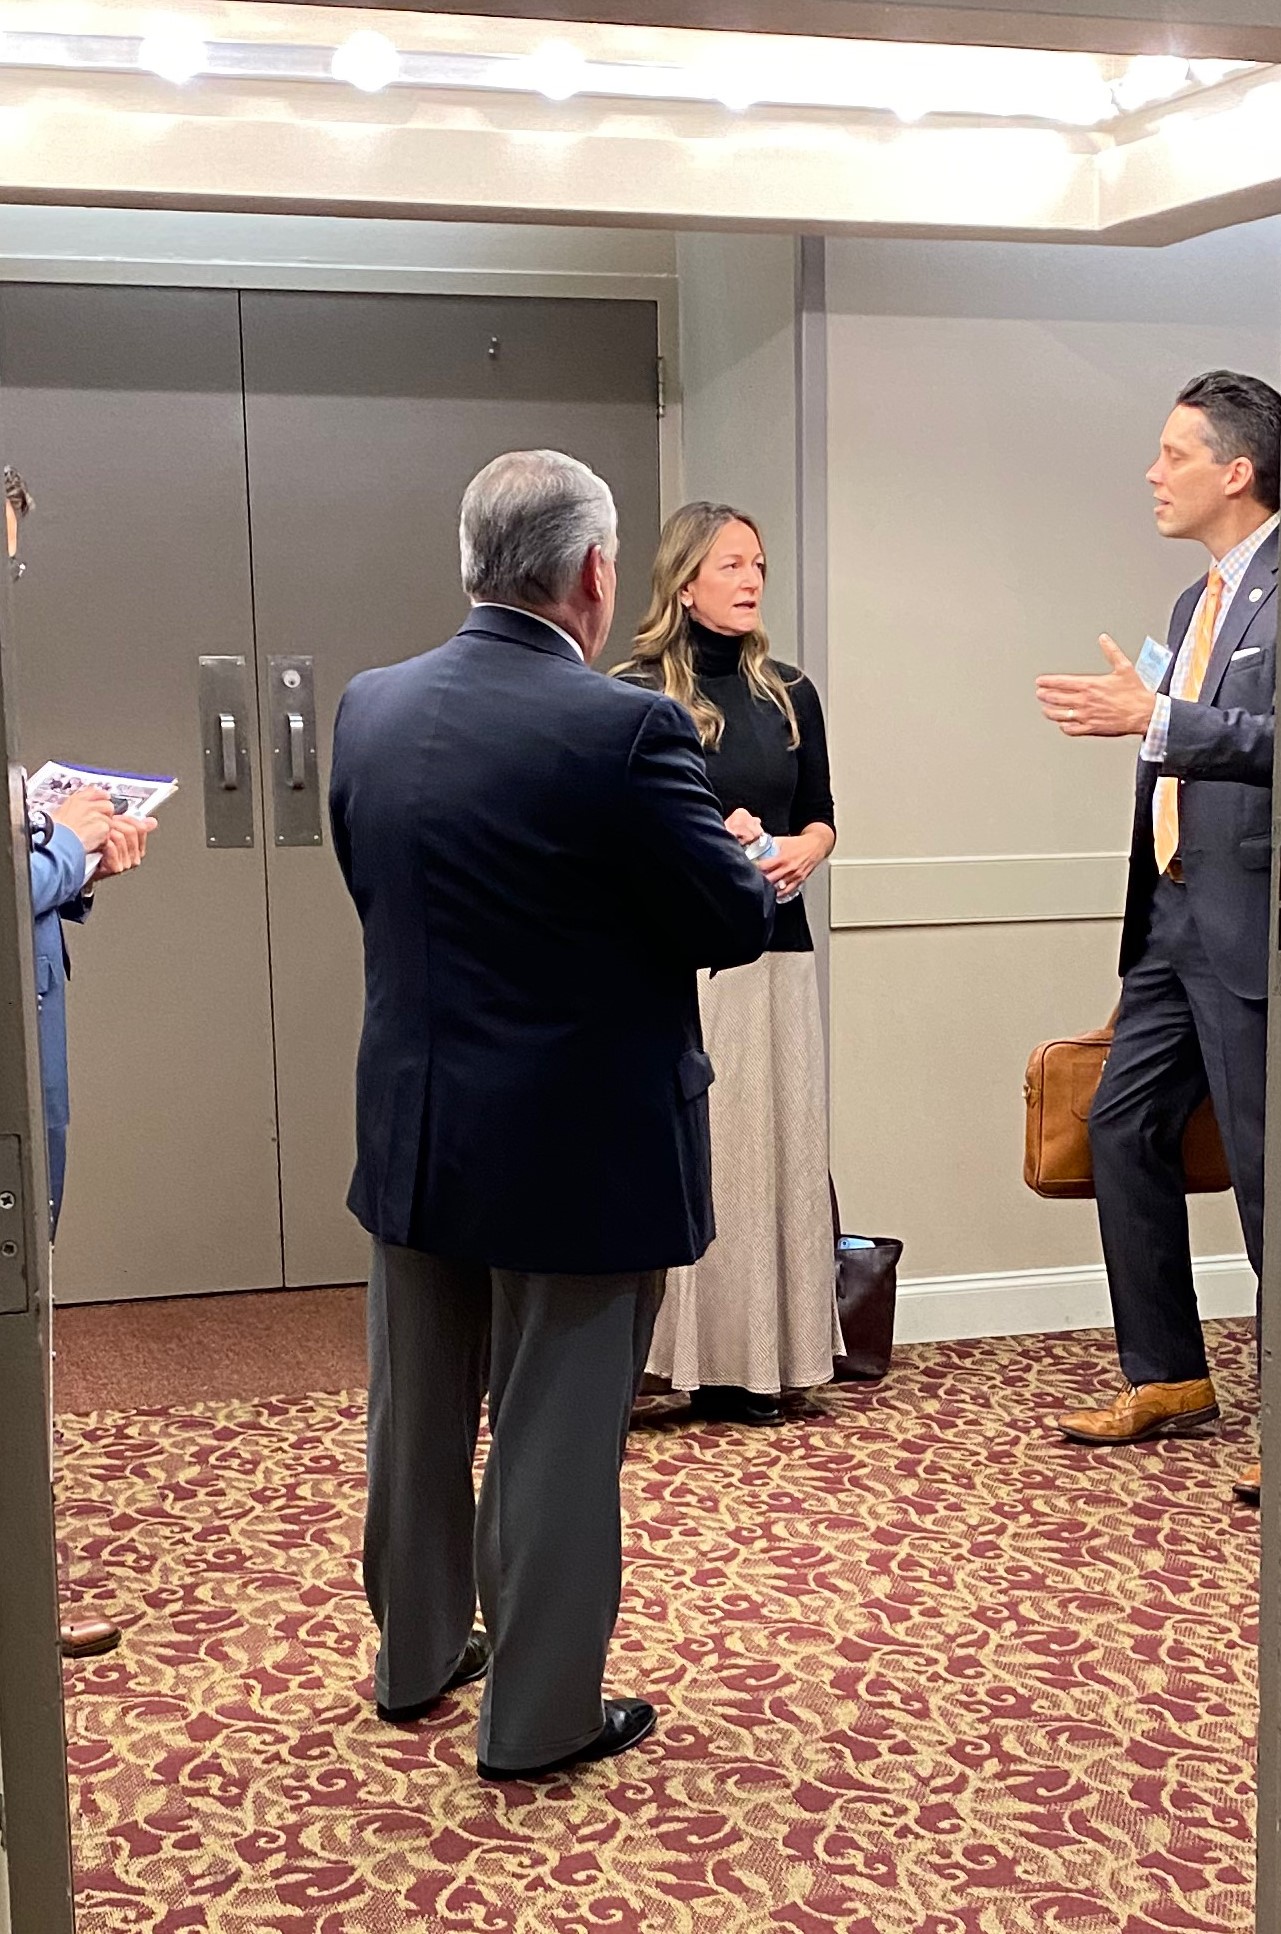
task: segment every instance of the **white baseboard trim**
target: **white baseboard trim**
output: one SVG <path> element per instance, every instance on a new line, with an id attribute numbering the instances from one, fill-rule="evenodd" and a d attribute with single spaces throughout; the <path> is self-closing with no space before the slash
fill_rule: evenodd
<path id="1" fill-rule="evenodd" d="M 1105 1272 L 1100 1265 L 908 1279 L 899 1282 L 895 1338 L 900 1344 L 1043 1333 L 1112 1326 Z M 1204 1318 L 1242 1317 L 1255 1312 L 1255 1278 L 1244 1254 L 1197 1258 L 1194 1269 L 1201 1312 Z"/>

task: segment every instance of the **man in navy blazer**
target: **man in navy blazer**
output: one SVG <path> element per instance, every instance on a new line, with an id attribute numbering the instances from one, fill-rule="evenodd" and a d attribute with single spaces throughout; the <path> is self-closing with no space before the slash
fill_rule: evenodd
<path id="1" fill-rule="evenodd" d="M 1211 569 L 1177 601 L 1170 628 L 1163 676 L 1152 692 L 1110 638 L 1101 641 L 1112 670 L 1102 678 L 1042 678 L 1038 688 L 1043 710 L 1069 736 L 1132 734 L 1142 738 L 1120 965 L 1123 987 L 1115 1037 L 1089 1123 L 1097 1202 L 1125 1389 L 1109 1408 L 1067 1414 L 1059 1426 L 1072 1440 L 1095 1444 L 1127 1443 L 1197 1429 L 1219 1416 L 1200 1325 L 1190 1254 L 1181 1149 L 1186 1120 L 1208 1091 L 1220 1126 L 1250 1262 L 1258 1276 L 1262 1265 L 1264 1112 L 1277 620 L 1278 504 L 1281 499 L 1281 395 L 1265 381 L 1230 371 L 1213 371 L 1187 384 L 1166 424 L 1157 461 L 1149 472 L 1160 533 L 1204 543 Z M 1236 1489 L 1258 1501 L 1257 1466 Z"/>
<path id="2" fill-rule="evenodd" d="M 428 1711 L 446 1690 L 489 1673 L 481 1714 L 478 1771 L 508 1780 L 625 1750 L 652 1731 L 656 1715 L 644 1700 L 601 1700 L 602 1677 L 621 1587 L 619 1468 L 667 1268 L 698 1259 L 713 1238 L 706 1094 L 714 1073 L 701 1044 L 695 971 L 755 960 L 772 930 L 774 893 L 723 824 L 690 719 L 672 700 L 591 673 L 614 614 L 616 518 L 609 490 L 587 467 L 552 451 L 497 458 L 468 486 L 461 517 L 462 582 L 475 607 L 456 638 L 421 657 L 359 676 L 345 693 L 336 723 L 331 795 L 335 848 L 364 929 L 366 1003 L 357 1074 L 357 1165 L 349 1205 L 375 1239 L 369 1298 L 369 1493 L 364 1558 L 367 1595 L 381 1634 L 375 1679 L 379 1715 L 405 1723 Z M 471 1469 L 487 1376 L 492 1444 L 476 1514 Z M 471 1631 L 478 1586 L 486 1632 Z"/>

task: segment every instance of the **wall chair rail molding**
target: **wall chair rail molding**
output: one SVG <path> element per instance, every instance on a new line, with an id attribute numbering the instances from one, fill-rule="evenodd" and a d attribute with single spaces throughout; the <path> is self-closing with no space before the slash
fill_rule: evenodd
<path id="1" fill-rule="evenodd" d="M 830 921 L 832 930 L 1032 922 L 1115 920 L 1122 915 L 1127 861 L 1121 852 L 897 858 L 836 857 L 831 864 Z"/>

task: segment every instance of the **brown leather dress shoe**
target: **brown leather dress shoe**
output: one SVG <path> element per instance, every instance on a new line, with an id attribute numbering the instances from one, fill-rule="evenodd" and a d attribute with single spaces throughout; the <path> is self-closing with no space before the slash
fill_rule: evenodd
<path id="1" fill-rule="evenodd" d="M 1185 1434 L 1217 1419 L 1220 1414 L 1212 1382 L 1207 1378 L 1174 1383 L 1151 1383 L 1138 1386 L 1126 1385 L 1109 1408 L 1071 1413 L 1058 1417 L 1058 1428 L 1072 1441 L 1097 1445 L 1130 1445 L 1157 1437 Z"/>
<path id="2" fill-rule="evenodd" d="M 1255 1463 L 1247 1469 L 1232 1487 L 1234 1495 L 1243 1502 L 1256 1506 L 1260 1504 L 1261 1482 L 1261 1463 Z"/>
<path id="3" fill-rule="evenodd" d="M 81 1658 L 105 1654 L 115 1649 L 121 1638 L 120 1628 L 111 1621 L 104 1618 L 87 1618 L 63 1623 L 60 1628 L 60 1651 L 64 1658 Z"/>

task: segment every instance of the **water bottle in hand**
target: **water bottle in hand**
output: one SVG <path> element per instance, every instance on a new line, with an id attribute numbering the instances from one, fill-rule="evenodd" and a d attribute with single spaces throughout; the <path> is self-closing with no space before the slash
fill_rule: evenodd
<path id="1" fill-rule="evenodd" d="M 772 835 L 763 830 L 760 835 L 743 849 L 747 857 L 755 863 L 774 857 L 777 853 L 777 845 Z M 787 891 L 777 891 L 777 900 L 780 905 L 789 903 L 799 896 L 802 889 L 798 886 Z"/>

